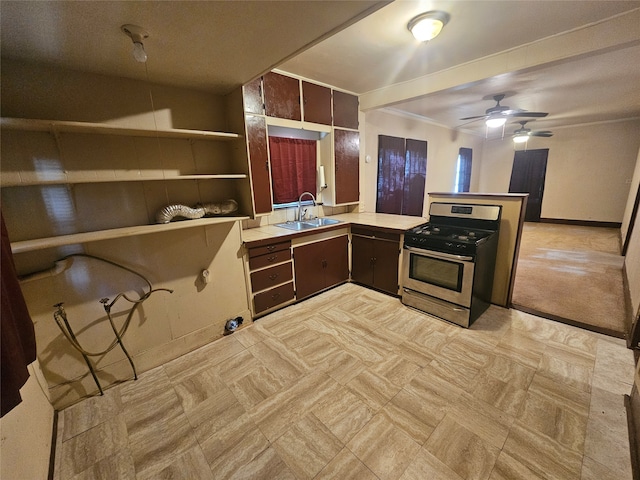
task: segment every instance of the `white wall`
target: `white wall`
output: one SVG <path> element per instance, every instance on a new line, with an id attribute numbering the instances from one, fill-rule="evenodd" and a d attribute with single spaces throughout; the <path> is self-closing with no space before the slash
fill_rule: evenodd
<path id="1" fill-rule="evenodd" d="M 624 240 L 627 234 L 630 223 L 636 196 L 640 182 L 640 150 L 639 150 L 636 162 L 635 170 L 633 176 L 630 186 L 629 193 L 621 227 L 621 238 Z"/>
<path id="2" fill-rule="evenodd" d="M 473 162 L 471 184 L 472 192 L 477 189 L 482 158 L 483 139 L 476 136 L 453 131 L 447 128 L 431 124 L 416 118 L 398 114 L 388 110 L 368 111 L 365 116 L 364 147 L 361 142 L 361 211 L 375 212 L 377 191 L 378 149 L 378 134 L 427 141 L 427 172 L 425 192 L 452 192 L 454 187 L 458 152 L 461 147 L 471 148 L 473 152 Z M 423 216 L 427 216 L 427 196 L 425 195 Z M 365 161 L 370 156 L 370 162 Z"/>
<path id="3" fill-rule="evenodd" d="M 528 149 L 549 148 L 549 153 L 541 217 L 553 219 L 610 222 L 622 222 L 640 143 L 640 121 L 628 121 L 568 128 L 555 129 L 552 138 L 532 138 L 527 145 Z M 480 192 L 508 192 L 515 148 L 509 138 L 502 141 L 486 141 L 483 153 L 478 187 Z"/>
<path id="4" fill-rule="evenodd" d="M 37 360 L 28 367 L 30 377 L 20 391 L 23 401 L 0 420 L 0 431 L 1 435 L 0 476 L 3 480 L 33 480 L 46 479 L 48 475 L 50 456 L 54 411 L 46 393 L 46 381 L 42 376 Z"/>
<path id="5" fill-rule="evenodd" d="M 629 287 L 632 306 L 632 312 L 634 316 L 640 307 L 640 208 L 636 214 L 634 227 L 627 248 L 627 254 L 625 258 L 625 269 L 627 277 L 627 282 Z M 633 210 L 635 199 L 640 181 L 640 149 L 638 153 L 634 175 L 629 194 L 623 222 L 621 230 L 621 234 L 623 241 L 627 234 Z"/>

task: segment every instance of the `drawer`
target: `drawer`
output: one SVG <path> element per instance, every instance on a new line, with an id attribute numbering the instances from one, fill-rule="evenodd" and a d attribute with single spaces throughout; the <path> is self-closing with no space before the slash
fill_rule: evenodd
<path id="1" fill-rule="evenodd" d="M 274 267 L 251 273 L 251 280 L 252 292 L 263 290 L 288 281 L 292 280 L 292 266 L 291 261 Z"/>
<path id="2" fill-rule="evenodd" d="M 287 261 L 291 259 L 291 251 L 288 247 L 286 250 L 275 251 L 267 254 L 249 258 L 249 264 L 250 270 L 252 270 L 278 264 Z"/>
<path id="3" fill-rule="evenodd" d="M 294 290 L 293 283 L 291 282 L 286 284 L 258 294 L 254 296 L 254 301 L 255 313 L 257 314 L 270 308 L 290 300 L 294 299 Z"/>
<path id="4" fill-rule="evenodd" d="M 251 248 L 249 250 L 249 258 L 251 258 L 275 252 L 289 249 L 291 245 L 291 241 L 287 241 L 283 242 L 277 243 Z"/>
<path id="5" fill-rule="evenodd" d="M 389 231 L 390 230 L 377 229 L 374 227 L 367 227 L 352 225 L 351 228 L 351 232 L 353 235 L 357 235 L 371 238 L 375 238 L 394 241 L 399 243 L 400 237 L 400 233 Z"/>

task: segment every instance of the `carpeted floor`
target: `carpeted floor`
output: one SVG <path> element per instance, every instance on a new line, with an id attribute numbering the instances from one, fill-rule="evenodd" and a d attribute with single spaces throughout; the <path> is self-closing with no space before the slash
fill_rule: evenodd
<path id="1" fill-rule="evenodd" d="M 527 222 L 524 226 L 512 301 L 514 308 L 617 337 L 624 337 L 626 315 L 622 271 L 624 258 L 620 254 L 619 230 L 614 228 L 589 227 Z"/>

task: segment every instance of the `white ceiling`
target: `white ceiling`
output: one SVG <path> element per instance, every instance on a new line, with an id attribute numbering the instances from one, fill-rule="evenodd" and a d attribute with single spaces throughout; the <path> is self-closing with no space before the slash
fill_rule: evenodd
<path id="1" fill-rule="evenodd" d="M 218 93 L 226 93 L 271 69 L 286 59 L 354 22 L 388 2 L 379 0 L 333 1 L 123 1 L 118 0 L 94 1 L 10 1 L 0 0 L 0 50 L 2 57 L 46 63 L 96 73 L 145 80 L 146 76 L 144 65 L 135 62 L 131 56 L 132 42 L 120 29 L 123 24 L 139 25 L 150 33 L 144 43 L 148 58 L 146 66 L 152 82 L 183 86 Z"/>
<path id="2" fill-rule="evenodd" d="M 461 118 L 484 114 L 485 110 L 496 105 L 491 96 L 501 93 L 507 94 L 501 105 L 527 110 L 549 112 L 548 117 L 536 119 L 526 126 L 535 130 L 544 130 L 579 124 L 640 117 L 640 21 L 624 23 L 629 30 L 626 40 L 606 48 L 585 36 L 582 45 L 573 46 L 571 54 L 559 60 L 551 51 L 539 56 L 551 58 L 533 67 L 524 68 L 517 60 L 508 60 L 514 66 L 505 68 L 497 75 L 483 75 L 481 70 L 494 71 L 491 61 L 498 62 L 500 52 L 510 51 L 530 56 L 536 56 L 535 50 L 556 41 L 562 49 L 565 39 L 591 33 L 599 22 L 635 10 L 636 18 L 639 1 L 543 1 L 539 0 L 475 1 L 446 0 L 426 1 L 398 0 L 280 65 L 279 70 L 321 81 L 367 96 L 384 96 L 385 88 L 395 85 L 393 102 L 371 99 L 364 107 L 386 107 L 420 117 L 451 128 L 463 126 L 464 130 L 486 135 L 483 121 L 463 122 Z M 427 10 L 445 10 L 452 17 L 438 37 L 427 43 L 415 42 L 406 26 L 410 19 Z M 519 127 L 516 122 L 523 119 L 510 119 L 505 129 L 509 133 Z M 424 92 L 415 86 L 416 79 L 424 79 Z M 402 85 L 407 85 L 406 94 L 401 93 Z"/>
<path id="3" fill-rule="evenodd" d="M 640 21 L 626 21 L 639 18 L 640 1 L 536 0 L 397 0 L 392 3 L 373 1 L 94 1 L 17 2 L 0 1 L 1 56 L 61 65 L 69 68 L 139 79 L 147 78 L 145 69 L 131 59 L 131 42 L 119 29 L 123 23 L 141 24 L 151 34 L 144 44 L 149 56 L 146 66 L 151 81 L 223 93 L 273 68 L 360 94 L 363 108 L 391 108 L 453 128 L 463 124 L 459 118 L 481 114 L 495 104 L 490 96 L 505 92 L 503 105 L 533 111 L 549 112 L 549 116 L 527 125 L 534 129 L 557 129 L 570 125 L 640 117 Z M 452 18 L 439 37 L 426 44 L 416 43 L 405 26 L 418 13 L 435 9 L 447 11 Z M 465 125 L 465 129 L 484 135 L 485 131 L 481 121 Z M 613 25 L 604 35 L 599 25 Z"/>

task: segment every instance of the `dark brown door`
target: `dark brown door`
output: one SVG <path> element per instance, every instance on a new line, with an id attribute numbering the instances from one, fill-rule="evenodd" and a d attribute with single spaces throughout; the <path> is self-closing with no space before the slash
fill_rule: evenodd
<path id="1" fill-rule="evenodd" d="M 398 277 L 399 255 L 399 241 L 381 240 L 375 240 L 374 255 L 374 287 L 397 296 L 398 290 Z"/>
<path id="2" fill-rule="evenodd" d="M 304 121 L 328 125 L 332 125 L 331 104 L 332 99 L 331 94 L 332 89 L 304 81 L 302 83 L 303 96 L 304 116 Z"/>
<path id="3" fill-rule="evenodd" d="M 539 150 L 517 151 L 515 154 L 509 189 L 509 193 L 529 193 L 525 214 L 525 221 L 536 222 L 540 222 L 543 195 L 548 154 L 548 149 L 537 149 Z"/>
<path id="4" fill-rule="evenodd" d="M 426 141 L 379 135 L 378 140 L 378 168 L 376 213 L 383 213 L 422 216 L 425 192 L 427 157 L 427 145 Z"/>
<path id="5" fill-rule="evenodd" d="M 296 247 L 294 249 L 294 263 L 296 286 L 296 293 L 297 299 L 304 298 L 317 292 L 322 290 L 325 286 L 324 273 L 324 259 L 322 242 Z"/>
<path id="6" fill-rule="evenodd" d="M 359 133 L 356 131 L 350 131 L 334 129 L 335 153 L 335 176 L 336 204 L 355 202 L 359 202 Z"/>
<path id="7" fill-rule="evenodd" d="M 348 266 L 348 236 L 343 236 L 323 241 L 322 243 L 324 248 L 323 255 L 324 253 L 325 288 L 341 283 L 347 280 L 349 275 Z"/>
<path id="8" fill-rule="evenodd" d="M 266 115 L 268 116 L 301 121 L 300 93 L 299 80 L 272 72 L 263 75 L 263 83 Z"/>
<path id="9" fill-rule="evenodd" d="M 352 260 L 351 277 L 354 282 L 360 283 L 365 285 L 374 286 L 373 258 L 374 258 L 374 240 L 372 239 L 356 235 L 352 235 Z"/>
<path id="10" fill-rule="evenodd" d="M 333 122 L 335 127 L 339 127 L 357 129 L 359 124 L 358 119 L 359 102 L 357 96 L 334 90 L 333 93 Z"/>
<path id="11" fill-rule="evenodd" d="M 252 188 L 255 213 L 266 213 L 272 211 L 272 200 L 267 149 L 267 141 L 266 124 L 264 118 L 251 115 L 246 115 L 246 123 Z"/>
<path id="12" fill-rule="evenodd" d="M 243 92 L 244 108 L 245 112 L 259 114 L 263 113 L 262 86 L 262 78 L 260 77 L 255 80 L 247 84 L 243 88 Z"/>
<path id="13" fill-rule="evenodd" d="M 407 139 L 405 146 L 404 187 L 403 191 L 402 212 L 403 215 L 422 216 L 425 197 L 426 171 L 427 161 L 427 142 L 418 140 Z"/>

